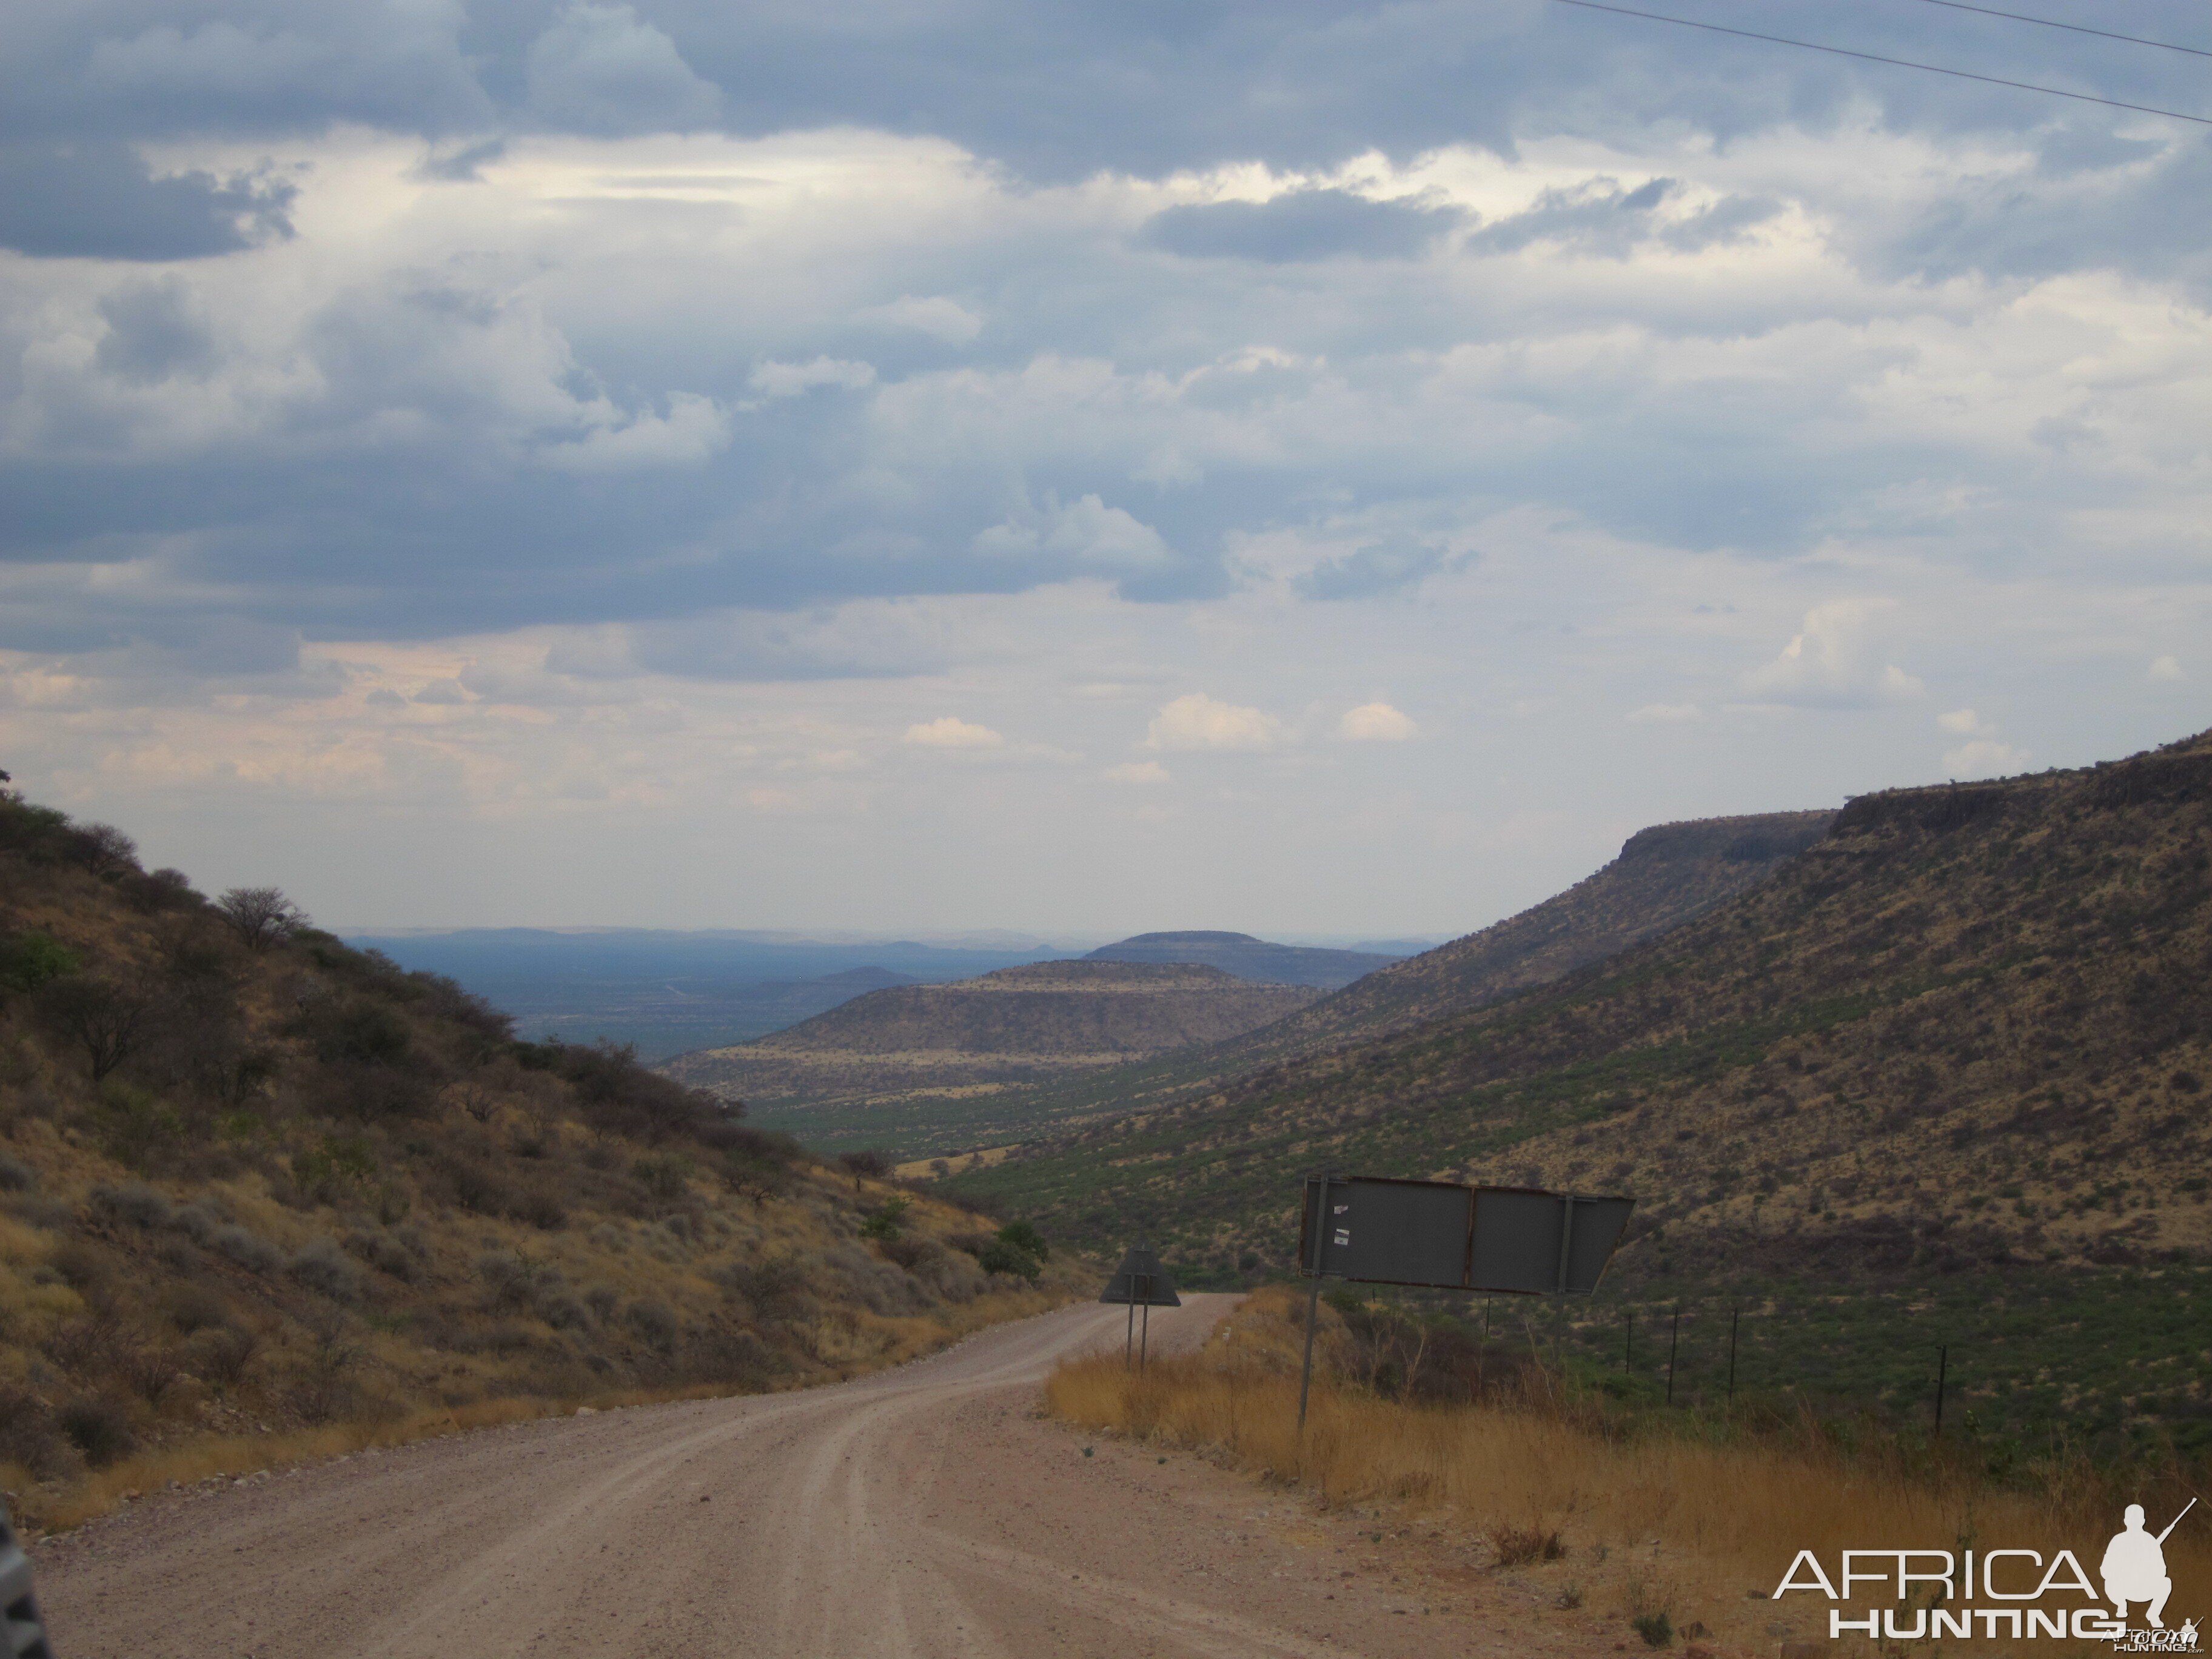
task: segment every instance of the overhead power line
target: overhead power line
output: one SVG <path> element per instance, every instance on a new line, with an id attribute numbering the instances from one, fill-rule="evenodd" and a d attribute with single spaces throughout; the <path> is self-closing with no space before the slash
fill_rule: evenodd
<path id="1" fill-rule="evenodd" d="M 2212 126 L 2212 118 L 2123 101 L 2073 91 L 1827 45 L 1589 0 L 1555 0 L 1556 3 L 1813 51 L 1869 62 L 1929 72 L 1989 84 Z"/>
<path id="2" fill-rule="evenodd" d="M 2018 21 L 2136 45 L 2189 54 L 2202 58 L 2212 58 L 2212 50 L 2200 49 L 2174 43 L 2151 40 L 2059 21 L 2030 15 L 1965 3 L 1965 0 L 1923 0 L 1923 3 L 1958 10 Z"/>

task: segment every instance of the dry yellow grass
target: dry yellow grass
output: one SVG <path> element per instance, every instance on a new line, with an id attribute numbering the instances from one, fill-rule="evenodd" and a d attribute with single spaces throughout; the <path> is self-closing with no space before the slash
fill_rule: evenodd
<path id="1" fill-rule="evenodd" d="M 1768 1600 L 1799 1549 L 1813 1549 L 1832 1574 L 1842 1549 L 2021 1547 L 2052 1553 L 2070 1547 L 2093 1575 L 2124 1502 L 2140 1494 L 2160 1527 L 2191 1494 L 2175 1486 L 2136 1494 L 2085 1468 L 2063 1473 L 2039 1493 L 2000 1489 L 1967 1470 L 1938 1465 L 1918 1468 L 1875 1450 L 1846 1456 L 1814 1435 L 1702 1437 L 1690 1425 L 1630 1431 L 1541 1397 L 1513 1407 L 1406 1406 L 1346 1385 L 1318 1364 L 1306 1435 L 1297 1436 L 1296 1358 L 1304 1300 L 1280 1288 L 1255 1294 L 1202 1352 L 1162 1360 L 1138 1376 L 1111 1355 L 1064 1364 L 1045 1385 L 1049 1410 L 1070 1423 L 1207 1454 L 1234 1468 L 1306 1491 L 1322 1508 L 1367 1510 L 1495 1559 L 1480 1542 L 1501 1527 L 1558 1529 L 1568 1550 L 1558 1564 L 1516 1570 L 1609 1616 L 1668 1610 L 1678 1631 L 1700 1623 L 1718 1638 L 1771 1652 L 1784 1623 L 1825 1644 L 1826 1601 L 1808 1595 Z M 2175 1593 L 2166 1622 L 2205 1619 L 2212 1589 L 2212 1525 L 2183 1526 L 2166 1545 Z"/>

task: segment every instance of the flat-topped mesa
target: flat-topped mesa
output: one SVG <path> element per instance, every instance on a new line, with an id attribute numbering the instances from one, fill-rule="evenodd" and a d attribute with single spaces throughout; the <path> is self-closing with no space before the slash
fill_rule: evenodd
<path id="1" fill-rule="evenodd" d="M 1207 964 L 1197 963 L 1149 963 L 1085 959 L 1022 964 L 934 988 L 940 992 L 969 994 L 1049 992 L 1146 994 L 1249 991 L 1255 983 Z"/>
<path id="2" fill-rule="evenodd" d="M 1214 1042 L 1282 1018 L 1321 994 L 1310 986 L 1254 982 L 1206 963 L 1079 960 L 1024 964 L 948 984 L 902 986 L 876 991 L 756 1042 L 681 1056 L 665 1068 L 686 1081 L 753 1103 L 799 1105 L 929 1090 L 989 1088 Z"/>
<path id="3" fill-rule="evenodd" d="M 1085 959 L 1091 962 L 1206 964 L 1247 981 L 1337 989 L 1400 958 L 1382 953 L 1278 944 L 1241 933 L 1206 930 L 1146 933 L 1096 949 Z"/>

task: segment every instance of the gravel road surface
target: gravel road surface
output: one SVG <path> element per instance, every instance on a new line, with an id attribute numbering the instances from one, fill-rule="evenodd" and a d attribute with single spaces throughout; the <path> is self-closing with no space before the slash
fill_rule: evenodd
<path id="1" fill-rule="evenodd" d="M 599 1413 L 455 1437 L 199 1493 L 166 1495 L 38 1548 L 38 1582 L 60 1659 L 315 1659 L 743 1656 L 774 1659 L 1036 1659 L 1036 1656 L 1253 1656 L 1259 1659 L 1581 1652 L 1589 1641 L 1492 1579 L 1421 1574 L 1365 1547 L 1367 1535 L 1195 1459 L 1085 1438 L 1037 1416 L 1037 1384 L 1059 1358 L 1121 1340 L 1120 1311 L 1090 1305 L 994 1328 L 930 1359 L 830 1389 Z M 1233 1299 L 1198 1295 L 1152 1321 L 1155 1349 L 1197 1341 Z"/>

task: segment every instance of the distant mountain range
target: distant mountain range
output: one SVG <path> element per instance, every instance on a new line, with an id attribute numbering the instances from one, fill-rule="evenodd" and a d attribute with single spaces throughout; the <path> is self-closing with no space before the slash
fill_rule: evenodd
<path id="1" fill-rule="evenodd" d="M 1542 984 L 1664 931 L 1765 880 L 1825 833 L 1835 814 L 1823 811 L 1722 818 L 1650 827 L 1629 838 L 1618 858 L 1574 887 L 1509 920 L 1406 960 L 1376 959 L 1376 970 L 1270 1023 L 1210 1045 L 1175 1049 L 1121 1065 L 1010 1086 L 985 1099 L 839 1105 L 811 1115 L 805 1131 L 815 1144 L 839 1146 L 884 1140 L 910 1154 L 939 1154 L 1030 1139 L 1078 1122 L 1106 1121 L 1194 1099 L 1236 1075 L 1401 1028 L 1445 1012 L 1469 1010 Z M 1255 955 L 1236 945 L 1149 946 L 1148 940 L 1244 941 L 1266 951 L 1285 949 L 1232 933 L 1141 935 L 1126 945 L 1164 951 L 1216 948 L 1224 958 Z"/>
<path id="2" fill-rule="evenodd" d="M 1152 963 L 1193 963 L 1208 965 L 1247 981 L 1337 989 L 1393 962 L 1394 956 L 1366 951 L 1276 944 L 1234 932 L 1187 931 L 1146 933 L 1091 951 L 1085 960 Z"/>
<path id="3" fill-rule="evenodd" d="M 999 968 L 1065 955 L 1050 946 L 1017 938 L 1001 946 L 904 941 L 823 940 L 793 935 L 634 929 L 563 930 L 506 928 L 349 935 L 349 944 L 381 951 L 408 969 L 446 974 L 514 1015 L 525 1032 L 586 1042 L 604 1036 L 634 1044 L 647 1061 L 698 1048 L 746 1041 L 787 1027 L 868 991 L 895 985 L 963 980 Z"/>
<path id="4" fill-rule="evenodd" d="M 660 1069 L 684 1082 L 747 1103 L 756 1120 L 802 1129 L 811 1110 L 842 1103 L 878 1106 L 915 1098 L 940 1099 L 951 1091 L 968 1099 L 1011 1084 L 1212 1042 L 1279 1018 L 1318 994 L 1310 987 L 1255 983 L 1203 963 L 1130 963 L 1085 959 L 1029 964 L 947 985 L 914 985 L 872 991 L 781 1031 L 748 1043 L 681 1055 Z"/>

